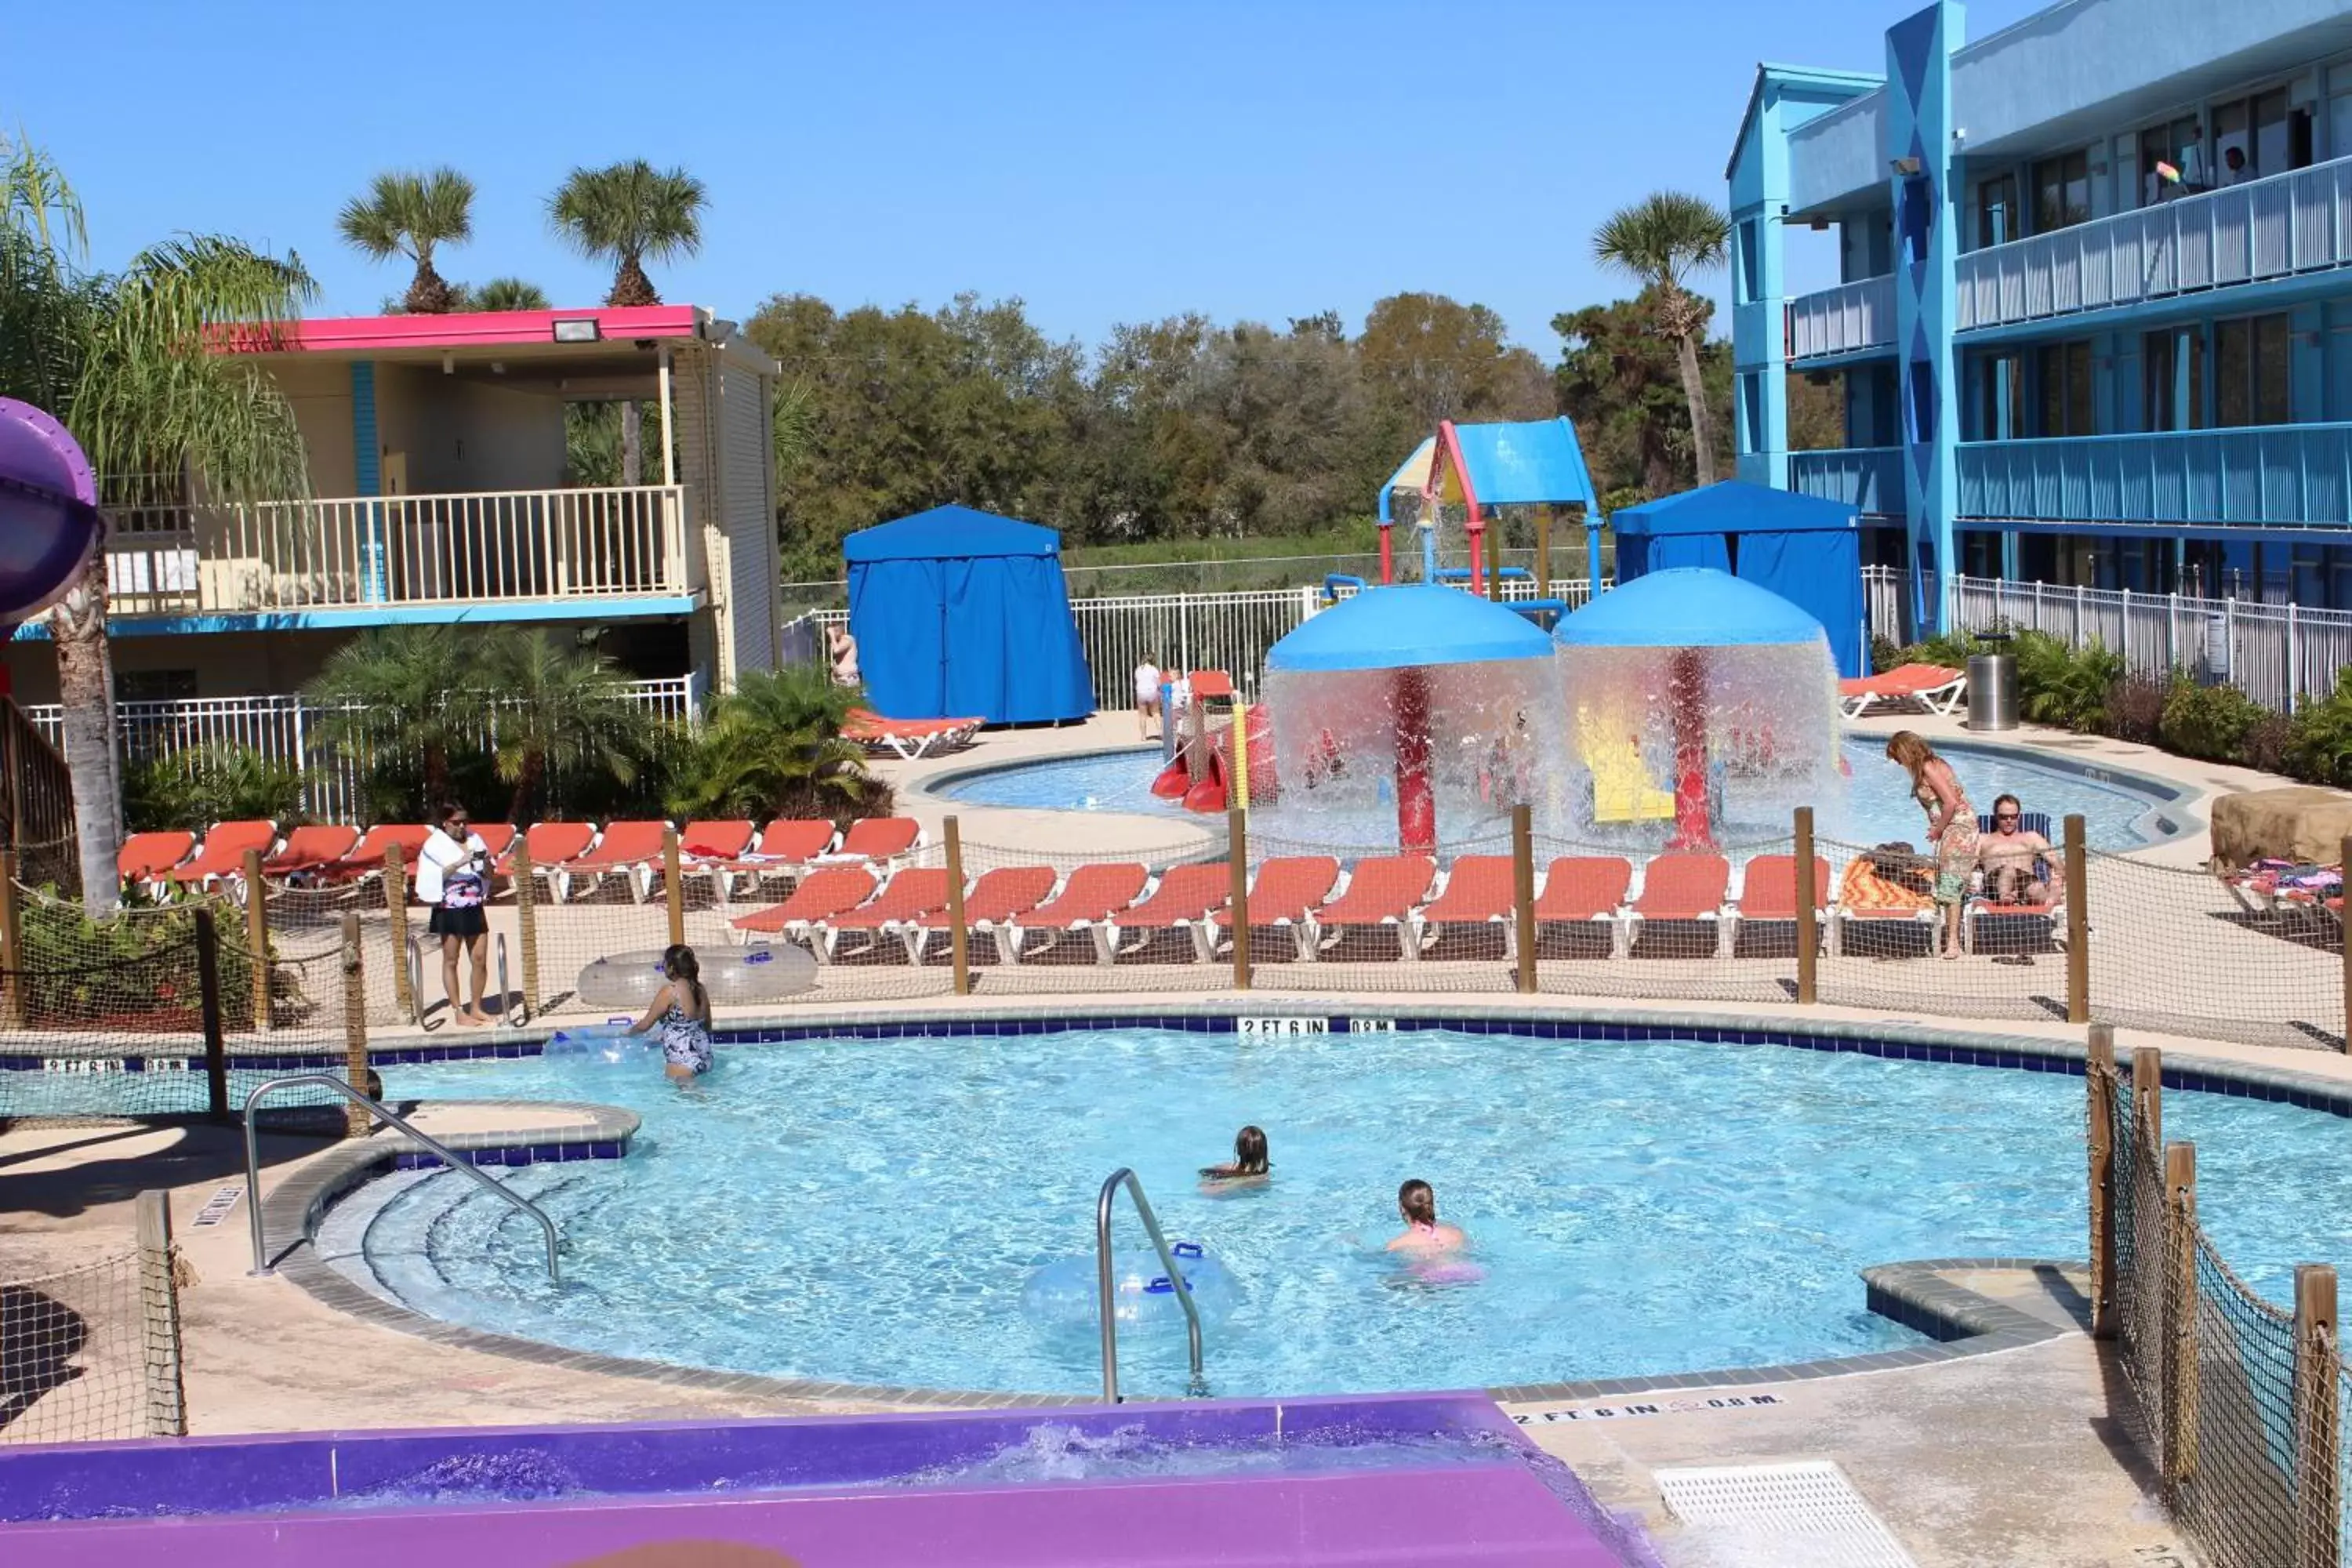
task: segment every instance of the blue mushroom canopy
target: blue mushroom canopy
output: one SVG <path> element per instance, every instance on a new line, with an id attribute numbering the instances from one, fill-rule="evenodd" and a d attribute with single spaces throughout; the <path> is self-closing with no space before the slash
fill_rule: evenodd
<path id="1" fill-rule="evenodd" d="M 1452 587 L 1413 584 L 1365 589 L 1315 616 L 1272 646 L 1265 658 L 1267 672 L 1324 672 L 1375 670 L 1549 658 L 1553 647 L 1549 636 L 1523 616 L 1499 604 Z"/>
<path id="2" fill-rule="evenodd" d="M 1562 646 L 1571 647 L 1694 647 L 1811 645 L 1826 637 L 1825 626 L 1813 615 L 1769 590 L 1714 568 L 1690 567 L 1657 571 L 1600 595 L 1560 622 L 1551 635 Z"/>

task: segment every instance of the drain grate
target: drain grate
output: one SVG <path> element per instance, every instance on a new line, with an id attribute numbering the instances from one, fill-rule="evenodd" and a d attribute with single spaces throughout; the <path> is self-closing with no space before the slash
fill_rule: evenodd
<path id="1" fill-rule="evenodd" d="M 1809 1568 L 1917 1568 L 1915 1563 L 1832 1461 L 1814 1461 L 1773 1465 L 1663 1469 L 1654 1473 L 1664 1502 L 1673 1514 L 1692 1530 L 1693 1542 L 1708 1550 L 1698 1561 L 1728 1568 L 1773 1568 L 1801 1563 Z"/>

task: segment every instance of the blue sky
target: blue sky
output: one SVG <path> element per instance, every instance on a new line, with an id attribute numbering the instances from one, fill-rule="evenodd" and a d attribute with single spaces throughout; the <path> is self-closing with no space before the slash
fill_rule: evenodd
<path id="1" fill-rule="evenodd" d="M 1622 292 L 1587 259 L 1589 233 L 1613 206 L 1669 185 L 1723 199 L 1722 171 L 1758 59 L 1881 70 L 1884 28 L 1906 7 L 1842 0 L 1772 8 L 1736 0 L 1571 0 L 1403 5 L 1379 0 L 799 5 L 488 2 L 446 7 L 89 1 L 16 8 L 0 85 L 0 124 L 24 129 L 61 160 L 89 207 L 93 258 L 110 265 L 171 231 L 201 227 L 299 252 L 324 284 L 316 314 L 366 313 L 405 286 L 405 265 L 373 265 L 336 241 L 333 214 L 378 169 L 453 163 L 477 181 L 476 237 L 440 263 L 453 280 L 526 276 L 566 305 L 598 300 L 607 279 L 549 237 L 542 201 L 571 166 L 634 156 L 688 165 L 712 193 L 701 257 L 654 270 L 665 295 L 741 318 L 772 292 L 809 291 L 840 305 L 941 301 L 960 289 L 1022 297 L 1047 331 L 1096 343 L 1109 325 L 1192 309 L 1265 321 L 1336 308 L 1354 327 L 1373 300 L 1405 288 L 1439 290 L 1501 310 L 1517 339 L 1550 359 L 1554 312 Z M 2024 0 L 1971 6 L 1972 37 L 2033 10 Z M 1795 261 L 1803 287 L 1833 280 L 1814 253 Z"/>

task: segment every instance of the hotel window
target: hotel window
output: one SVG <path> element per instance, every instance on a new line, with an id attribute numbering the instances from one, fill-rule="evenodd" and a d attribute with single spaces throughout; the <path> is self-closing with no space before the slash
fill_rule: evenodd
<path id="1" fill-rule="evenodd" d="M 2087 340 L 2042 347 L 2036 355 L 2040 396 L 2040 421 L 2036 434 L 2042 437 L 2082 437 L 2095 434 L 2091 343 Z"/>
<path id="2" fill-rule="evenodd" d="M 1979 248 L 1994 246 L 2020 237 L 2020 229 L 2016 179 L 2012 174 L 1981 181 L 1978 187 L 1978 245 Z"/>
<path id="3" fill-rule="evenodd" d="M 2194 118 L 2182 118 L 2139 132 L 2141 181 L 2140 205 L 2148 206 L 2205 187 L 2201 143 L 2201 127 Z M 2158 165 L 2168 165 L 2177 177 L 2168 177 Z"/>
<path id="4" fill-rule="evenodd" d="M 1986 356 L 1979 381 L 1979 403 L 1976 440 L 1998 440 L 2016 438 L 2023 434 L 2021 425 L 2024 410 L 2021 357 L 2014 353 Z"/>
<path id="5" fill-rule="evenodd" d="M 2216 425 L 2226 427 L 2280 425 L 2292 422 L 2291 318 L 2282 313 L 2215 324 Z"/>
<path id="6" fill-rule="evenodd" d="M 2035 232 L 2044 233 L 2086 222 L 2090 216 L 2090 193 L 2087 153 L 2078 153 L 2036 162 L 2032 168 Z"/>
<path id="7" fill-rule="evenodd" d="M 117 672 L 115 679 L 116 698 L 119 702 L 175 701 L 194 700 L 198 693 L 197 675 L 193 668 Z"/>
<path id="8" fill-rule="evenodd" d="M 2146 416 L 2143 427 L 2149 432 L 2205 427 L 2203 402 L 2204 347 L 2201 332 L 2192 328 L 2187 334 L 2189 353 L 2186 419 L 2181 418 L 2179 348 L 2180 333 L 2169 329 L 2145 333 L 2143 344 L 2144 384 Z"/>
<path id="9" fill-rule="evenodd" d="M 2289 112 L 2286 89 L 2280 88 L 2220 106 L 2214 111 L 2215 137 L 2213 183 L 2225 186 L 2286 171 L 2309 161 L 2309 132 L 2306 125 L 2299 136 Z M 2296 141 L 2302 142 L 2301 161 L 2296 156 Z"/>

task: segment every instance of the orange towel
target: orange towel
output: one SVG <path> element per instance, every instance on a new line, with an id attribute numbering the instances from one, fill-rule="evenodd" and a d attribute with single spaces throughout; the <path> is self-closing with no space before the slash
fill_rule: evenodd
<path id="1" fill-rule="evenodd" d="M 1868 858 L 1859 858 L 1850 862 L 1841 880 L 1838 900 L 1843 909 L 1909 910 L 1931 908 L 1933 900 L 1929 894 L 1881 877 Z"/>

